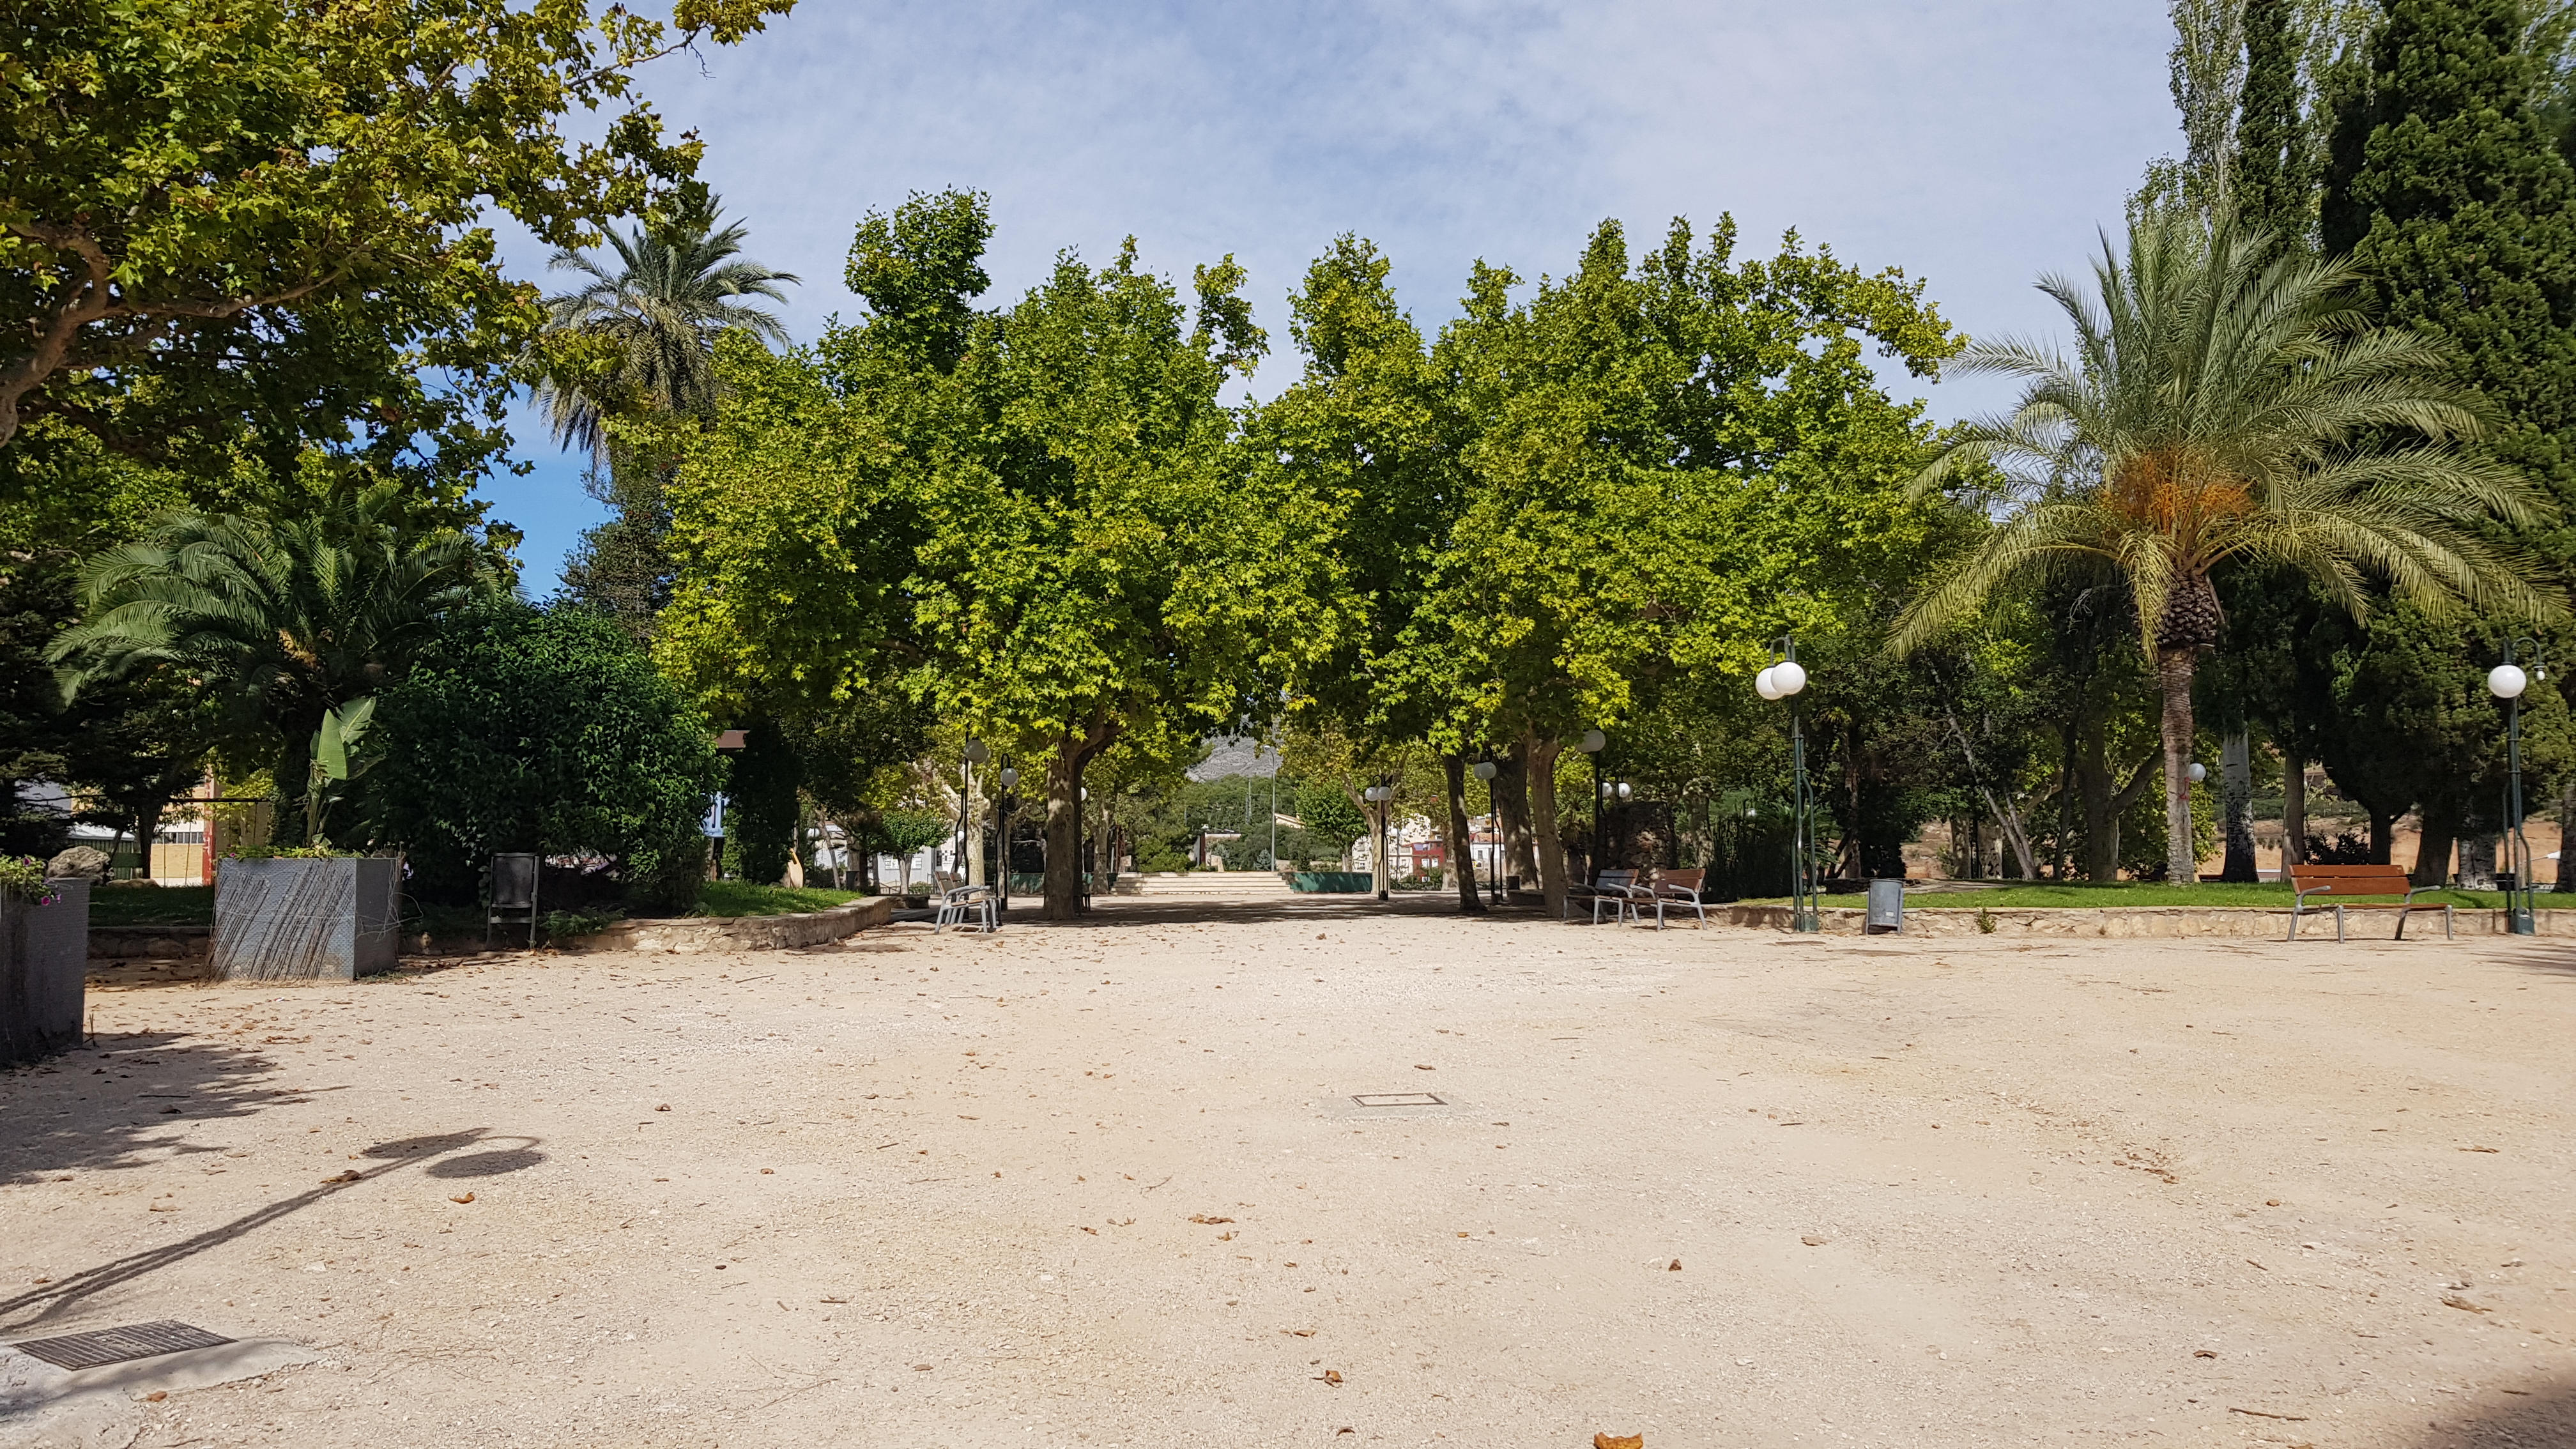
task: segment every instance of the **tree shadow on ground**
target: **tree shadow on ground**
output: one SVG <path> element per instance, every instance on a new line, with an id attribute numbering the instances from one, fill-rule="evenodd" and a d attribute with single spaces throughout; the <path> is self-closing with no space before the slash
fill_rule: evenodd
<path id="1" fill-rule="evenodd" d="M 484 1128 L 378 1144 L 365 1150 L 361 1157 L 383 1164 L 362 1170 L 352 1169 L 321 1184 L 185 1238 L 158 1245 L 35 1286 L 0 1302 L 0 1333 L 18 1334 L 67 1316 L 98 1295 L 274 1224 L 329 1196 L 419 1164 L 432 1177 L 487 1177 L 535 1165 L 546 1158 L 534 1149 L 541 1139 L 516 1135 L 496 1136 Z M 496 1140 L 525 1146 L 452 1157 L 460 1149 Z"/>
<path id="2" fill-rule="evenodd" d="M 2539 1449 L 2557 1449 L 2576 1444 L 2576 1386 L 2560 1383 L 2543 1383 L 2523 1392 L 2506 1390 L 2442 1417 L 2429 1419 L 2416 1443 L 2417 1449 Z"/>
<path id="3" fill-rule="evenodd" d="M 313 1100 L 318 1092 L 281 1087 L 272 1080 L 279 1064 L 256 1046 L 214 1042 L 190 1033 L 125 1033 L 0 1075 L 0 1109 L 11 1128 L 0 1140 L 0 1183 L 21 1184 L 74 1173 L 131 1170 L 161 1156 L 188 1156 L 221 1152 L 221 1144 L 185 1140 L 191 1132 L 203 1138 L 207 1123 L 247 1118 L 274 1106 Z"/>

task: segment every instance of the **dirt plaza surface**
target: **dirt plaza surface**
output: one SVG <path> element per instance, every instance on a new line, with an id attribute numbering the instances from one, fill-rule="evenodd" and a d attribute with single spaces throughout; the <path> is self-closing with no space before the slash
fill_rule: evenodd
<path id="1" fill-rule="evenodd" d="M 1841 938 L 1459 918 L 1433 905 L 1103 903 L 1086 923 L 962 937 L 899 924 L 827 948 L 731 955 L 512 956 L 320 989 L 136 982 L 92 987 L 97 1048 L 0 1082 L 0 1339 L 167 1319 L 309 1346 L 318 1362 L 133 1405 L 134 1444 L 193 1445 L 1584 1446 L 1600 1431 L 1681 1446 L 2155 1444 L 2576 1445 L 2576 953 L 2551 940 L 2307 942 Z"/>

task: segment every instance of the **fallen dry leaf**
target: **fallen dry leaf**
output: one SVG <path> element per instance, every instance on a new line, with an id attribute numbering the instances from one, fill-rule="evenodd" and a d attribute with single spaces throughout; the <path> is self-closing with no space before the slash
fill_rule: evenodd
<path id="1" fill-rule="evenodd" d="M 470 1191 L 462 1195 L 452 1196 L 449 1201 L 460 1204 L 470 1204 L 476 1200 L 476 1194 Z"/>
<path id="2" fill-rule="evenodd" d="M 2492 1311 L 2487 1308 L 2456 1294 L 2447 1294 L 2440 1300 L 2444 1305 L 2476 1314 L 2482 1314 Z"/>
<path id="3" fill-rule="evenodd" d="M 1428 1071 L 1437 1069 L 1429 1064 L 1415 1064 L 1413 1069 Z"/>
<path id="4" fill-rule="evenodd" d="M 2294 1422 L 2307 1422 L 2306 1416 L 2299 1416 L 2248 1409 L 2230 1406 L 2228 1412 L 2255 1417 Z"/>
<path id="5" fill-rule="evenodd" d="M 914 1371 L 932 1371 L 933 1365 L 926 1363 L 912 1365 Z"/>
<path id="6" fill-rule="evenodd" d="M 170 1212 L 178 1210 L 174 1204 L 154 1203 L 147 1210 L 155 1212 Z"/>
<path id="7" fill-rule="evenodd" d="M 1343 1377 L 1337 1370 L 1327 1369 L 1317 1378 L 1329 1385 L 1339 1386 L 1343 1381 Z"/>
<path id="8" fill-rule="evenodd" d="M 656 1105 L 653 1110 L 660 1112 L 667 1112 L 672 1110 L 671 1106 L 667 1103 Z"/>
<path id="9" fill-rule="evenodd" d="M 143 1396 L 145 1401 L 157 1403 L 165 1401 L 168 1396 L 167 1391 L 157 1390 Z"/>
<path id="10" fill-rule="evenodd" d="M 1079 1228 L 1079 1230 L 1087 1234 L 1095 1236 L 1099 1235 L 1098 1230 L 1085 1226 Z"/>
<path id="11" fill-rule="evenodd" d="M 1678 1258 L 1671 1260 L 1667 1271 L 1678 1272 L 1682 1270 L 1682 1264 Z"/>
<path id="12" fill-rule="evenodd" d="M 1192 1215 L 1188 1220 L 1195 1224 L 1211 1225 L 1230 1224 L 1236 1221 L 1230 1217 L 1201 1215 Z"/>
<path id="13" fill-rule="evenodd" d="M 1827 1244 L 1829 1240 L 1825 1237 L 1814 1235 L 1802 1236 L 1801 1242 L 1808 1246 L 1822 1246 Z"/>
<path id="14" fill-rule="evenodd" d="M 2472 1145 L 2458 1150 L 2469 1152 L 2494 1154 L 2500 1152 L 2497 1148 L 2476 1145 Z"/>
<path id="15" fill-rule="evenodd" d="M 320 1180 L 326 1185 L 358 1182 L 362 1180 L 360 1174 L 354 1170 L 345 1170 L 339 1174 Z"/>
<path id="16" fill-rule="evenodd" d="M 761 1175 L 774 1175 L 774 1169 L 768 1168 L 764 1168 L 759 1170 Z"/>
<path id="17" fill-rule="evenodd" d="M 1643 1449 L 1644 1440 L 1642 1435 L 1618 1436 L 1611 1435 L 1606 1432 L 1596 1432 L 1593 1443 L 1595 1449 Z"/>
<path id="18" fill-rule="evenodd" d="M 2206 1349 L 2194 1350 L 2193 1357 L 2214 1359 L 2218 1356 L 2215 1351 Z"/>

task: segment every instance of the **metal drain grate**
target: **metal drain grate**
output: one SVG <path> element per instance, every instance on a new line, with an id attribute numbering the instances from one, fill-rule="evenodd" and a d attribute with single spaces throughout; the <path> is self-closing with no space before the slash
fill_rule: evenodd
<path id="1" fill-rule="evenodd" d="M 1451 1105 L 1437 1094 L 1414 1092 L 1409 1093 L 1355 1094 L 1349 1099 L 1358 1107 L 1426 1107 Z"/>
<path id="2" fill-rule="evenodd" d="M 19 1342 L 7 1346 L 61 1369 L 80 1370 L 179 1352 L 225 1345 L 234 1341 L 177 1321 L 166 1320 L 43 1339 Z"/>

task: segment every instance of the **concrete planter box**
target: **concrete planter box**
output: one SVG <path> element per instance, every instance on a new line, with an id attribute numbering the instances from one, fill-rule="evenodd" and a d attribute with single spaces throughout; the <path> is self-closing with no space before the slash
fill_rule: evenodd
<path id="1" fill-rule="evenodd" d="M 398 958 L 399 860 L 373 858 L 228 860 L 218 867 L 211 972 L 222 980 L 347 980 L 357 975 L 395 970 Z"/>
<path id="2" fill-rule="evenodd" d="M 1374 875 L 1363 872 L 1292 872 L 1285 874 L 1292 891 L 1299 893 L 1369 894 L 1375 891 Z"/>
<path id="3" fill-rule="evenodd" d="M 84 1010 L 90 884 L 85 881 L 54 881 L 48 886 L 59 898 L 51 905 L 39 906 L 0 890 L 0 1065 L 17 1065 L 68 1049 L 80 1040 Z"/>

